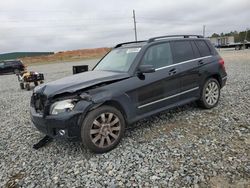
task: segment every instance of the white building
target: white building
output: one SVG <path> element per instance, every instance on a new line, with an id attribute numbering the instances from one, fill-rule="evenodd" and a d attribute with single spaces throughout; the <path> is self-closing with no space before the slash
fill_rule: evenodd
<path id="1" fill-rule="evenodd" d="M 216 46 L 220 45 L 224 45 L 234 43 L 234 36 L 224 36 L 222 37 L 210 37 L 210 40 L 212 44 Z"/>

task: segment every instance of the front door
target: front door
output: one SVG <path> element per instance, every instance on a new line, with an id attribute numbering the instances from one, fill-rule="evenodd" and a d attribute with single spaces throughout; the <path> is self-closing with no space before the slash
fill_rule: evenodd
<path id="1" fill-rule="evenodd" d="M 180 92 L 180 81 L 178 78 L 180 70 L 178 67 L 173 64 L 173 60 L 170 45 L 167 41 L 166 43 L 157 44 L 152 46 L 148 48 L 142 60 L 141 64 L 146 64 L 153 65 L 156 71 L 152 73 L 145 73 L 143 78 L 138 76 L 136 81 L 139 87 L 136 89 L 137 103 L 137 114 L 143 114 L 160 111 L 164 108 L 166 108 L 178 102 L 179 97 L 178 96 L 178 92 Z"/>

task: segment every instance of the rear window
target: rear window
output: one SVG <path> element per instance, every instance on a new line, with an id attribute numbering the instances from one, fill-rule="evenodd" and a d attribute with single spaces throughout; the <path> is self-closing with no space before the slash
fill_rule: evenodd
<path id="1" fill-rule="evenodd" d="M 193 59 L 195 58 L 191 44 L 189 41 L 176 41 L 172 43 L 173 52 L 174 58 L 174 62 L 177 63 Z"/>
<path id="2" fill-rule="evenodd" d="M 202 57 L 211 55 L 211 52 L 208 46 L 205 41 L 195 41 L 196 44 Z"/>

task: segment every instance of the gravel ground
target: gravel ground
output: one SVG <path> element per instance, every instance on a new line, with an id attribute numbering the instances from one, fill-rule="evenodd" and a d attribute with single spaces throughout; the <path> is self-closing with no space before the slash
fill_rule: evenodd
<path id="1" fill-rule="evenodd" d="M 79 143 L 71 143 L 63 141 L 55 141 L 37 151 L 32 149 L 32 145 L 43 137 L 32 125 L 29 115 L 29 102 L 32 91 L 21 91 L 18 85 L 17 78 L 13 75 L 0 76 L 0 183 L 0 187 L 117 187 L 201 187 L 249 187 L 250 183 L 250 98 L 250 50 L 243 51 L 222 51 L 221 53 L 225 60 L 228 74 L 228 81 L 226 87 L 222 90 L 220 103 L 216 108 L 209 110 L 201 110 L 194 103 L 162 113 L 141 121 L 128 128 L 125 137 L 117 148 L 108 153 L 99 155 L 91 153 Z M 45 72 L 46 82 L 72 74 L 72 62 L 62 64 L 54 64 L 33 66 L 29 69 Z M 88 64 L 93 65 L 96 60 L 82 62 L 74 62 L 73 64 Z"/>

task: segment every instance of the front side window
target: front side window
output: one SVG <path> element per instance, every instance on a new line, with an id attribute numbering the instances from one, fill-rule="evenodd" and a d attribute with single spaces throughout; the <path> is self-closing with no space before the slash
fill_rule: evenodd
<path id="1" fill-rule="evenodd" d="M 119 48 L 115 49 L 108 53 L 99 63 L 94 69 L 95 70 L 113 71 L 122 72 L 128 72 L 136 56 L 140 50 L 142 48 L 137 48 L 133 47 L 135 48 Z"/>
<path id="2" fill-rule="evenodd" d="M 179 63 L 181 62 L 190 60 L 195 58 L 191 44 L 189 41 L 176 41 L 172 43 L 173 45 L 173 51 L 175 62 L 175 63 Z"/>
<path id="3" fill-rule="evenodd" d="M 173 63 L 171 50 L 170 45 L 169 43 L 162 43 L 164 44 L 160 44 L 152 46 L 147 50 L 143 58 L 142 63 L 143 64 L 153 65 L 155 69 L 167 66 L 172 64 Z"/>

